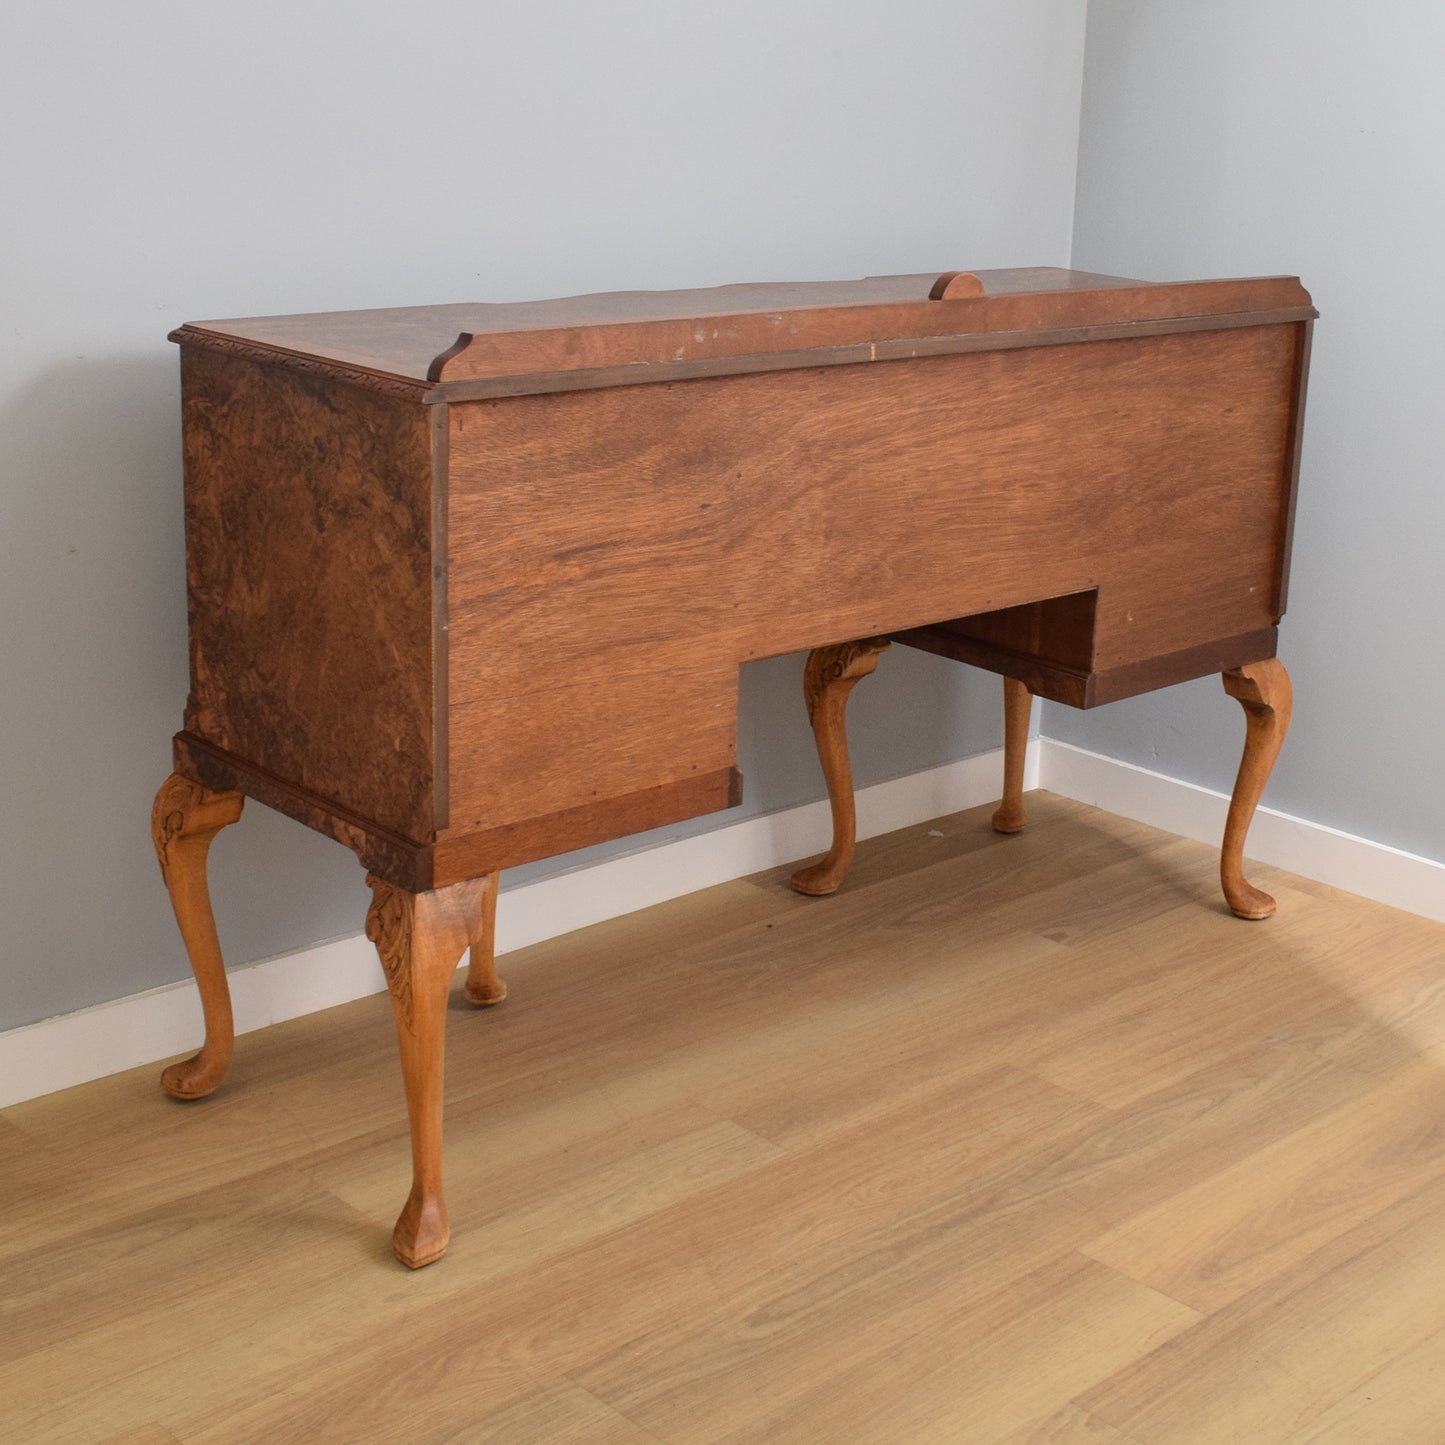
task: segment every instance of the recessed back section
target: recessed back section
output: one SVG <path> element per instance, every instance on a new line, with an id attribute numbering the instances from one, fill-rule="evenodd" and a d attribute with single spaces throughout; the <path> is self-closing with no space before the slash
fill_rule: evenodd
<path id="1" fill-rule="evenodd" d="M 1090 589 L 906 631 L 896 636 L 898 641 L 1023 680 L 1033 694 L 1082 706 L 1093 667 L 1098 591 Z"/>
<path id="2" fill-rule="evenodd" d="M 1115 673 L 1229 638 L 1272 636 L 1287 514 L 1302 323 L 1281 323 L 450 404 L 448 408 L 450 831 L 497 829 L 719 774 L 734 765 L 737 665 L 761 657 L 1084 594 L 1094 599 L 1087 630 L 1079 602 L 1049 604 L 1090 648 L 1090 669 Z"/>

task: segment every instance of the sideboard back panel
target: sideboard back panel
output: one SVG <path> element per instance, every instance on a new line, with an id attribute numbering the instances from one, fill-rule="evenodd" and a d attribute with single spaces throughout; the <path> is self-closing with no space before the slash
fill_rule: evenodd
<path id="1" fill-rule="evenodd" d="M 1275 324 L 469 402 L 449 405 L 449 715 L 452 827 L 491 828 L 732 765 L 737 665 L 760 658 L 1096 589 L 1091 632 L 1069 642 L 1092 670 L 1120 669 L 1227 637 L 1267 634 L 1277 620 L 1301 326 Z"/>

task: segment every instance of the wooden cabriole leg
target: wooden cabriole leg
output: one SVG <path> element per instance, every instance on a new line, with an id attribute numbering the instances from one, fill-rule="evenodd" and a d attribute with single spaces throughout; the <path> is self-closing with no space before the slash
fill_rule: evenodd
<path id="1" fill-rule="evenodd" d="M 827 787 L 832 814 L 833 836 L 829 852 L 817 863 L 796 872 L 790 880 L 795 891 L 812 896 L 824 896 L 836 892 L 852 860 L 855 845 L 856 813 L 844 718 L 848 697 L 857 682 L 874 671 L 879 654 L 890 645 L 887 637 L 877 637 L 811 650 L 803 674 L 805 699 Z"/>
<path id="2" fill-rule="evenodd" d="M 1267 918 L 1276 911 L 1275 899 L 1245 882 L 1242 869 L 1243 851 L 1248 829 L 1289 727 L 1292 710 L 1292 685 L 1283 664 L 1272 658 L 1223 673 L 1224 690 L 1240 702 L 1246 713 L 1246 741 L 1229 808 L 1221 853 L 1221 884 L 1230 909 L 1240 918 L 1255 920 Z"/>
<path id="3" fill-rule="evenodd" d="M 366 936 L 376 945 L 385 974 L 395 1017 L 410 1126 L 414 1177 L 410 1193 L 393 1231 L 393 1248 L 398 1258 L 411 1269 L 437 1261 L 445 1251 L 450 1233 L 442 1186 L 442 1106 L 445 1019 L 448 994 L 454 972 L 467 948 L 482 932 L 481 917 L 489 887 L 486 877 L 415 895 L 372 875 L 366 877 L 374 896 L 366 921 Z"/>
<path id="4" fill-rule="evenodd" d="M 465 996 L 476 1007 L 490 1007 L 501 1003 L 507 996 L 506 983 L 498 977 L 495 964 L 495 926 L 499 873 L 493 872 L 478 880 L 485 885 L 476 931 L 470 942 L 468 974 L 465 984 Z"/>
<path id="5" fill-rule="evenodd" d="M 172 774 L 160 787 L 153 803 L 151 826 L 156 855 L 199 989 L 205 1022 L 205 1041 L 194 1057 L 167 1067 L 160 1078 L 163 1089 L 178 1100 L 202 1098 L 215 1090 L 229 1067 L 234 1047 L 234 1027 L 230 995 L 209 896 L 206 867 L 210 843 L 219 830 L 239 820 L 245 798 L 238 792 L 212 792 L 179 774 Z"/>
<path id="6" fill-rule="evenodd" d="M 1005 713 L 1004 754 L 1004 784 L 1002 800 L 992 817 L 992 828 L 999 833 L 1010 834 L 1022 831 L 1027 821 L 1023 803 L 1023 784 L 1032 701 L 1032 696 L 1024 683 L 1006 676 L 1003 680 Z"/>

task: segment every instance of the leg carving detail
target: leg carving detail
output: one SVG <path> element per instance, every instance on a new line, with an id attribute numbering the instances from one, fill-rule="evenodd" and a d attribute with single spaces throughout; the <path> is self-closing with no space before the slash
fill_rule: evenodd
<path id="1" fill-rule="evenodd" d="M 212 792 L 178 774 L 172 774 L 160 787 L 153 804 L 151 826 L 156 855 L 199 989 L 205 1022 L 205 1042 L 194 1057 L 166 1068 L 161 1077 L 162 1088 L 176 1099 L 189 1100 L 207 1096 L 219 1085 L 230 1064 L 234 1043 L 234 1026 L 229 990 L 209 896 L 206 866 L 210 843 L 219 830 L 239 820 L 245 798 L 237 792 Z"/>
<path id="2" fill-rule="evenodd" d="M 814 650 L 808 656 L 804 676 L 804 694 L 827 787 L 832 815 L 833 837 L 829 851 L 819 862 L 796 872 L 790 880 L 794 890 L 813 897 L 835 893 L 850 865 L 855 847 L 856 813 L 844 718 L 848 697 L 857 682 L 874 671 L 879 654 L 890 645 L 887 637 L 875 637 Z"/>
<path id="3" fill-rule="evenodd" d="M 1022 831 L 1027 821 L 1023 803 L 1023 784 L 1032 696 L 1024 683 L 1006 676 L 1003 680 L 1005 713 L 1004 756 L 1004 789 L 1000 805 L 992 817 L 992 828 L 999 833 L 1010 834 Z"/>
<path id="4" fill-rule="evenodd" d="M 1221 883 L 1228 905 L 1238 917 L 1254 920 L 1270 917 L 1276 910 L 1275 899 L 1247 883 L 1242 872 L 1243 851 L 1248 829 L 1287 732 L 1292 714 L 1292 685 L 1284 666 L 1274 658 L 1223 673 L 1224 690 L 1241 703 L 1246 715 L 1246 737 L 1244 750 L 1228 813 L 1221 853 Z"/>
<path id="5" fill-rule="evenodd" d="M 476 1007 L 490 1007 L 501 1003 L 507 996 L 507 984 L 497 975 L 495 963 L 495 923 L 499 874 L 494 872 L 479 880 L 485 885 L 477 929 L 470 942 L 469 965 L 465 988 L 465 997 Z"/>
<path id="6" fill-rule="evenodd" d="M 472 940 L 478 936 L 488 879 L 477 879 L 421 894 L 410 893 L 372 875 L 366 877 L 374 896 L 366 921 L 366 936 L 376 945 L 386 977 L 396 1024 L 410 1126 L 414 1183 L 393 1231 L 393 1248 L 398 1258 L 410 1268 L 420 1268 L 442 1257 L 448 1242 L 449 1228 L 442 1186 L 442 1098 L 446 1004 L 453 973 Z"/>

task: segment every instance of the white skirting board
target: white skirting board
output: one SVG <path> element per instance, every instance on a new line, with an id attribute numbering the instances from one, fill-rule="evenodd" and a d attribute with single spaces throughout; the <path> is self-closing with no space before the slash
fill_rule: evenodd
<path id="1" fill-rule="evenodd" d="M 830 836 L 830 812 L 825 800 L 753 818 L 503 891 L 497 913 L 497 952 L 501 954 L 706 887 L 823 852 Z M 195 1049 L 204 1035 L 196 985 L 188 980 L 0 1033 L 0 1107 Z M 359 932 L 228 971 L 238 1035 L 386 989 L 375 947 Z M 859 838 L 871 837 L 987 802 L 998 794 L 1002 749 L 859 790 L 857 801 Z M 1024 788 L 1039 787 L 1039 739 L 1029 741 Z"/>
<path id="2" fill-rule="evenodd" d="M 498 954 L 757 871 L 816 855 L 828 845 L 829 811 L 825 801 L 768 814 L 504 891 L 498 913 Z M 193 982 L 188 980 L 0 1034 L 0 1107 L 187 1051 L 202 1038 L 201 1011 Z M 1445 865 L 1261 806 L 1250 831 L 1248 856 L 1445 923 Z M 1029 741 L 1024 789 L 1041 787 L 1200 841 L 1218 842 L 1228 802 L 1227 796 L 1049 739 Z M 375 949 L 360 932 L 229 971 L 238 1035 L 385 989 Z M 858 836 L 870 837 L 991 801 L 998 796 L 1003 755 L 998 750 L 859 790 Z"/>
<path id="3" fill-rule="evenodd" d="M 1445 923 L 1445 864 L 1293 816 L 1261 805 L 1253 818 L 1246 845 L 1247 856 L 1375 901 Z M 1040 787 L 1194 840 L 1218 844 L 1223 834 L 1229 796 L 1054 740 L 1044 738 Z"/>

